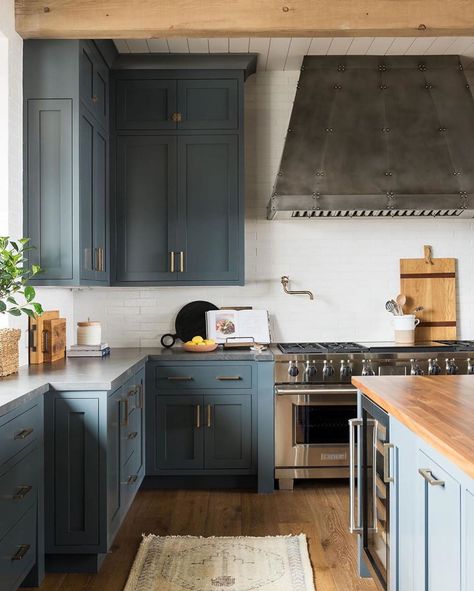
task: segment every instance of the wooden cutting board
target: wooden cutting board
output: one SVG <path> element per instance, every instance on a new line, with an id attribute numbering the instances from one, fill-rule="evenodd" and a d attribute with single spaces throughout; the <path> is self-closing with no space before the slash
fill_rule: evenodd
<path id="1" fill-rule="evenodd" d="M 59 360 L 65 357 L 66 353 L 66 318 L 52 318 L 44 321 L 43 338 L 43 352 L 44 362 L 49 363 Z"/>
<path id="2" fill-rule="evenodd" d="M 416 314 L 421 321 L 415 333 L 417 341 L 442 340 L 449 340 L 457 338 L 456 322 L 457 318 L 456 302 L 456 258 L 431 258 L 431 247 L 425 247 L 425 258 L 419 259 L 400 259 L 400 293 L 405 294 L 407 298 L 407 303 L 404 308 L 405 313 L 409 313 L 415 306 L 423 306 L 424 310 Z"/>

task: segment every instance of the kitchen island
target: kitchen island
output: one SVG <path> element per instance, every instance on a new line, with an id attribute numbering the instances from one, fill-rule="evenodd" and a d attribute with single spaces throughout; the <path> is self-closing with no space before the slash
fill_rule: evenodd
<path id="1" fill-rule="evenodd" d="M 362 561 L 383 589 L 414 591 L 430 590 L 473 591 L 474 584 L 474 378 L 470 376 L 389 376 L 385 377 L 354 377 L 352 381 L 359 391 L 359 423 L 362 444 L 358 449 L 359 499 L 367 508 L 362 510 L 361 537 L 360 550 Z M 374 522 L 368 523 L 370 514 L 374 516 Z"/>

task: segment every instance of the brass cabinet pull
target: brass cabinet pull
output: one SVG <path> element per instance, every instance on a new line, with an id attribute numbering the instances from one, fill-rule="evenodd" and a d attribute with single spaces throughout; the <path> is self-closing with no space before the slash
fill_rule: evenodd
<path id="1" fill-rule="evenodd" d="M 175 272 L 175 253 L 174 251 L 170 251 L 170 272 L 173 273 Z"/>
<path id="2" fill-rule="evenodd" d="M 129 405 L 128 398 L 120 400 L 122 409 L 120 410 L 125 409 L 122 413 L 121 420 L 121 426 L 125 426 L 124 427 L 128 426 Z"/>
<path id="3" fill-rule="evenodd" d="M 96 104 L 98 101 L 98 97 L 95 95 L 94 95 L 91 97 L 92 103 Z"/>
<path id="4" fill-rule="evenodd" d="M 131 440 L 137 437 L 138 436 L 138 432 L 130 432 L 128 436 L 128 439 Z"/>
<path id="5" fill-rule="evenodd" d="M 100 272 L 104 272 L 105 270 L 105 250 L 103 247 L 99 247 L 99 269 L 98 269 Z"/>
<path id="6" fill-rule="evenodd" d="M 182 274 L 184 271 L 184 251 L 180 251 L 179 254 L 179 270 Z"/>
<path id="7" fill-rule="evenodd" d="M 23 500 L 26 496 L 33 488 L 31 485 L 26 485 L 18 487 L 17 491 L 13 496 L 13 500 Z"/>
<path id="8" fill-rule="evenodd" d="M 99 271 L 99 248 L 94 248 L 94 255 L 93 270 L 98 271 Z"/>
<path id="9" fill-rule="evenodd" d="M 197 404 L 196 407 L 196 427 L 198 430 L 201 426 L 200 417 L 201 414 L 200 409 L 200 404 Z"/>
<path id="10" fill-rule="evenodd" d="M 209 403 L 207 406 L 207 427 L 210 428 L 211 428 L 211 406 Z"/>
<path id="11" fill-rule="evenodd" d="M 172 381 L 191 381 L 194 379 L 190 376 L 169 376 L 168 375 L 167 380 Z"/>
<path id="12" fill-rule="evenodd" d="M 141 409 L 143 409 L 143 392 L 144 388 L 143 387 L 143 383 L 140 383 L 138 386 L 138 399 L 137 403 L 136 408 Z"/>
<path id="13" fill-rule="evenodd" d="M 429 484 L 433 486 L 439 486 L 444 487 L 445 485 L 445 481 L 441 480 L 438 479 L 434 477 L 432 471 L 428 469 L 424 469 L 420 468 L 418 471 L 419 473 L 428 483 Z"/>
<path id="14" fill-rule="evenodd" d="M 28 544 L 23 544 L 19 546 L 17 551 L 11 559 L 13 561 L 18 561 L 23 559 L 29 550 L 31 546 Z"/>
<path id="15" fill-rule="evenodd" d="M 136 482 L 138 477 L 137 475 L 130 475 L 127 480 L 127 484 L 132 484 Z"/>
<path id="16" fill-rule="evenodd" d="M 14 439 L 17 440 L 21 439 L 25 439 L 29 436 L 34 432 L 34 429 L 32 428 L 25 428 L 27 429 L 22 429 L 22 430 L 15 434 Z"/>
<path id="17" fill-rule="evenodd" d="M 218 376 L 217 375 L 216 380 L 223 381 L 238 381 L 242 380 L 242 377 L 240 376 Z"/>
<path id="18" fill-rule="evenodd" d="M 178 123 L 182 121 L 182 114 L 178 112 L 174 112 L 171 117 L 172 121 L 176 123 Z"/>

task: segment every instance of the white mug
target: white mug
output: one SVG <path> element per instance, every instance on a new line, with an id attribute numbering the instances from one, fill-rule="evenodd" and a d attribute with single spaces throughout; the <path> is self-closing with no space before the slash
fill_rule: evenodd
<path id="1" fill-rule="evenodd" d="M 416 326 L 420 323 L 420 319 L 416 318 L 415 314 L 407 314 L 409 315 L 397 316 L 393 316 L 393 323 L 395 335 L 395 342 L 401 344 L 414 344 L 415 340 L 415 330 Z"/>

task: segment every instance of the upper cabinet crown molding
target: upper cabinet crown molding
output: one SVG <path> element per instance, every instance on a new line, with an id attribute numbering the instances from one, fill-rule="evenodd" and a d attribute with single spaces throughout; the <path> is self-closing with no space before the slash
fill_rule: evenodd
<path id="1" fill-rule="evenodd" d="M 465 0 L 451 0 L 447 3 L 436 0 L 405 0 L 401 3 L 390 0 L 320 0 L 294 0 L 289 5 L 271 0 L 260 0 L 256 11 L 254 0 L 239 0 L 235 2 L 203 2 L 183 0 L 164 0 L 158 3 L 154 0 L 84 0 L 78 2 L 66 2 L 62 0 L 42 0 L 16 0 L 16 29 L 23 38 L 130 38 L 145 39 L 161 37 L 286 37 L 377 36 L 468 35 L 474 32 L 474 6 Z"/>

